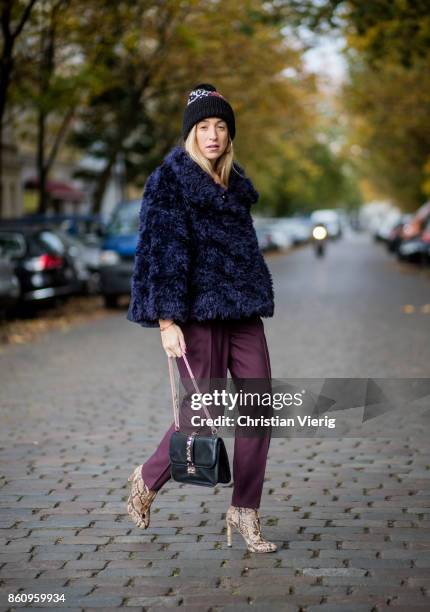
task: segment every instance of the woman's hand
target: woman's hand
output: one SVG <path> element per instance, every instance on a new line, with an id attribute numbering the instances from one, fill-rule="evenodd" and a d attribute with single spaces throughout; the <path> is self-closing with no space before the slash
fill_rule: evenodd
<path id="1" fill-rule="evenodd" d="M 186 351 L 186 347 L 183 333 L 180 327 L 174 323 L 169 324 L 169 323 L 163 320 L 163 324 L 160 323 L 160 328 L 167 328 L 160 332 L 161 334 L 162 345 L 166 353 L 170 357 L 182 357 Z"/>

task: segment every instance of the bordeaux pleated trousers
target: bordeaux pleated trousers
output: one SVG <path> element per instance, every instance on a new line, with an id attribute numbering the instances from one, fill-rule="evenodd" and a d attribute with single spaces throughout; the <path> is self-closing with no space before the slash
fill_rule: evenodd
<path id="1" fill-rule="evenodd" d="M 226 320 L 216 319 L 203 322 L 191 321 L 180 325 L 183 332 L 186 345 L 186 354 L 188 361 L 201 392 L 212 391 L 214 388 L 210 381 L 215 380 L 216 386 L 227 379 L 227 369 L 230 373 L 236 390 L 246 391 L 253 379 L 258 379 L 259 392 L 271 392 L 271 372 L 270 359 L 262 320 L 260 316 L 254 315 L 246 318 Z M 260 505 L 268 453 L 271 437 L 271 425 L 260 429 L 258 435 L 242 433 L 242 427 L 235 426 L 234 455 L 232 466 L 233 490 L 231 503 L 235 506 L 259 509 Z M 163 437 L 156 450 L 142 466 L 142 476 L 149 489 L 158 491 L 171 477 L 170 472 L 169 444 L 171 435 L 175 430 L 174 421 Z M 191 410 L 189 397 L 194 391 L 183 357 L 176 359 L 181 382 L 186 392 L 180 407 L 180 429 L 184 431 L 194 431 L 190 424 L 190 416 L 197 414 L 195 410 Z M 273 414 L 271 406 L 262 408 L 261 402 L 257 401 L 238 408 L 239 413 L 256 417 L 260 416 L 269 417 Z M 222 414 L 231 414 L 228 410 L 214 411 L 214 406 L 207 407 L 212 418 Z M 207 434 L 210 430 L 201 428 L 198 433 Z M 204 417 L 203 409 L 199 409 L 198 415 Z M 206 387 L 202 389 L 202 380 Z"/>

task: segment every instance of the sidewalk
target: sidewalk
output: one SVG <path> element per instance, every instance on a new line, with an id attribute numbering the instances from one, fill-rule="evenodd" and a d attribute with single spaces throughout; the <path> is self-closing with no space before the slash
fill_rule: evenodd
<path id="1" fill-rule="evenodd" d="M 218 486 L 214 489 L 179 485 L 170 480 L 153 502 L 150 528 L 145 532 L 134 527 L 124 511 L 128 492 L 126 479 L 133 466 L 147 458 L 172 420 L 166 364 L 156 347 L 155 333 L 143 344 L 130 341 L 127 353 L 112 350 L 124 332 L 123 321 L 115 317 L 76 327 L 66 334 L 52 332 L 30 345 L 12 347 L 0 356 L 2 402 L 0 506 L 0 610 L 15 610 L 25 604 L 8 603 L 8 595 L 20 592 L 65 594 L 65 603 L 49 604 L 50 608 L 61 610 L 108 610 L 122 608 L 151 611 L 179 607 L 187 611 L 254 610 L 334 611 L 429 610 L 430 540 L 428 424 L 423 420 L 421 434 L 393 438 L 387 430 L 385 439 L 272 439 L 261 510 L 263 535 L 279 545 L 275 554 L 259 555 L 246 552 L 244 540 L 235 531 L 232 550 L 226 547 L 225 513 L 231 499 L 231 486 Z M 153 352 L 157 370 L 147 373 L 145 357 Z M 231 458 L 232 439 L 225 440 Z"/>

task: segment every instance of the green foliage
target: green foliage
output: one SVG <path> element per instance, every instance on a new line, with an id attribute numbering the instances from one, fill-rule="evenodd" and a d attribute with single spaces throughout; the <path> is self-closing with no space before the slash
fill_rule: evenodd
<path id="1" fill-rule="evenodd" d="M 430 6 L 427 0 L 374 0 L 370 3 L 359 0 L 324 0 L 320 2 L 286 2 L 283 8 L 297 19 L 318 31 L 330 31 L 342 34 L 347 42 L 346 56 L 349 63 L 349 81 L 341 93 L 342 106 L 348 114 L 348 127 L 345 151 L 360 151 L 353 155 L 354 165 L 362 178 L 371 184 L 375 193 L 390 197 L 406 210 L 415 210 L 430 194 L 429 168 L 430 158 Z"/>
<path id="2" fill-rule="evenodd" d="M 406 69 L 399 64 L 387 63 L 376 69 L 359 62 L 351 63 L 351 79 L 344 91 L 344 100 L 351 117 L 350 141 L 360 145 L 361 150 L 360 166 L 363 176 L 367 176 L 381 193 L 389 195 L 406 210 L 415 210 L 430 194 L 426 181 L 426 165 L 430 157 L 430 61 L 416 61 L 413 67 Z"/>
<path id="3" fill-rule="evenodd" d="M 119 157 L 124 161 L 127 183 L 141 189 L 148 175 L 180 136 L 183 112 L 189 89 L 199 81 L 213 82 L 234 106 L 238 128 L 234 146 L 237 159 L 243 164 L 262 195 L 262 205 L 282 214 L 320 206 L 339 205 L 354 200 L 353 175 L 347 161 L 329 148 L 329 126 L 321 121 L 319 107 L 320 94 L 316 78 L 304 71 L 300 48 L 288 40 L 283 29 L 286 13 L 282 4 L 252 0 L 224 3 L 201 0 L 124 0 L 114 3 L 103 0 L 47 0 L 35 14 L 29 33 L 19 50 L 12 102 L 20 111 L 19 134 L 34 140 L 36 128 L 43 117 L 43 138 L 38 139 L 48 158 L 53 143 L 60 144 L 57 135 L 63 131 L 68 135 L 57 150 L 82 155 L 91 154 L 103 162 L 103 170 L 80 173 L 95 181 L 94 208 L 99 209 L 112 168 Z"/>

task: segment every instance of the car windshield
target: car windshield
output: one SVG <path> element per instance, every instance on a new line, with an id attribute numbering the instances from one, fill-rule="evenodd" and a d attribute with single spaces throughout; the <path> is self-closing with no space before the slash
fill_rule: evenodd
<path id="1" fill-rule="evenodd" d="M 137 234 L 139 227 L 139 215 L 140 201 L 136 201 L 119 207 L 115 212 L 110 222 L 107 226 L 107 234 L 114 235 L 124 235 Z"/>
<path id="2" fill-rule="evenodd" d="M 43 230 L 35 236 L 35 241 L 44 251 L 56 254 L 62 255 L 65 251 L 65 247 L 59 236 L 53 232 L 49 230 Z"/>

